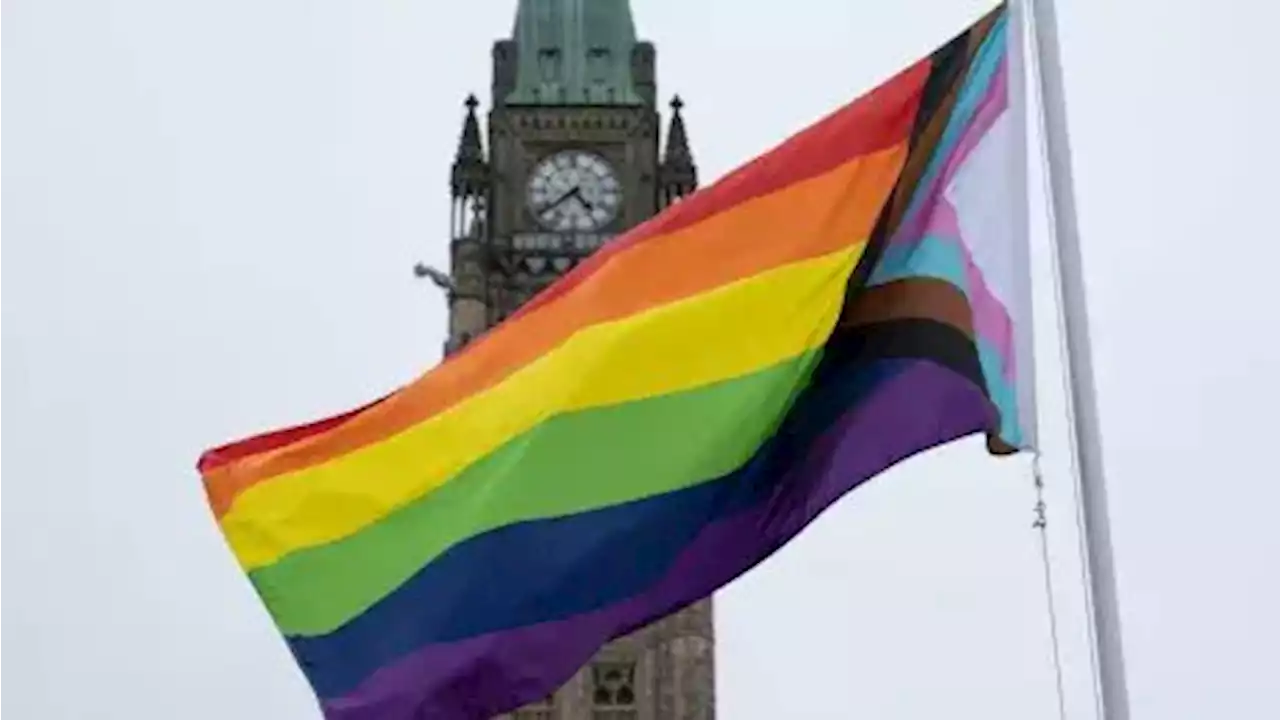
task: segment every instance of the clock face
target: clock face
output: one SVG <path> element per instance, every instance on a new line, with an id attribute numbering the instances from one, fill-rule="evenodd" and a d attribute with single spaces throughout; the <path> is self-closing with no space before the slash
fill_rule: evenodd
<path id="1" fill-rule="evenodd" d="M 528 182 L 527 198 L 530 211 L 545 228 L 560 232 L 592 232 L 600 229 L 616 218 L 622 202 L 622 188 L 612 167 L 602 158 L 592 153 L 570 149 L 549 156 L 537 165 Z"/>

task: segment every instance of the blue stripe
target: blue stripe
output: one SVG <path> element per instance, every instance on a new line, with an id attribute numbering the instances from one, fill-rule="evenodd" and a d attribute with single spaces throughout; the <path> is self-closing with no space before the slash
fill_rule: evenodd
<path id="1" fill-rule="evenodd" d="M 980 361 L 989 396 L 999 411 L 1000 423 L 999 435 L 1003 441 L 1015 447 L 1022 447 L 1023 434 L 1019 414 L 1016 391 L 1013 385 L 1007 381 L 1003 361 L 995 347 L 989 342 L 979 336 L 976 343 Z"/>
<path id="2" fill-rule="evenodd" d="M 958 288 L 967 296 L 969 291 L 965 255 L 956 240 L 928 233 L 917 242 L 897 242 L 889 244 L 867 281 L 869 286 L 873 287 L 899 280 L 914 278 L 931 278 L 947 282 Z"/>
<path id="3" fill-rule="evenodd" d="M 454 641 L 482 634 L 575 616 L 633 598 L 658 582 L 701 529 L 714 522 L 752 511 L 775 495 L 777 481 L 795 464 L 807 457 L 815 440 L 847 411 L 917 361 L 907 360 L 860 362 L 849 368 L 825 368 L 798 400 L 787 421 L 745 466 L 714 481 L 634 502 L 570 516 L 506 526 L 456 545 L 362 615 L 326 636 L 288 638 L 292 649 L 319 696 L 332 698 L 347 694 L 377 669 L 430 644 Z M 748 568 L 776 548 L 743 548 L 744 558 L 725 558 L 727 563 L 749 560 Z M 931 412 L 930 398 L 919 398 L 924 412 Z M 850 478 L 850 488 L 866 479 Z"/>

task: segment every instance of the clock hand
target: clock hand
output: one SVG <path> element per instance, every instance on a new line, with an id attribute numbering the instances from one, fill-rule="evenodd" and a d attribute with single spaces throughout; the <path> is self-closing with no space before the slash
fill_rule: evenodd
<path id="1" fill-rule="evenodd" d="M 577 195 L 577 198 L 587 211 L 591 213 L 594 209 L 594 205 L 586 199 L 581 192 L 580 187 L 575 187 L 573 193 Z"/>
<path id="2" fill-rule="evenodd" d="M 580 187 L 576 186 L 559 197 L 559 198 L 544 209 L 544 212 L 552 209 L 560 205 L 575 196 L 579 201 L 589 213 L 594 209 L 594 205 L 585 199 L 581 191 Z"/>
<path id="3" fill-rule="evenodd" d="M 553 202 L 544 208 L 544 212 L 555 208 L 562 204 L 575 195 L 580 195 L 578 188 L 574 186 L 574 188 L 564 193 Z"/>

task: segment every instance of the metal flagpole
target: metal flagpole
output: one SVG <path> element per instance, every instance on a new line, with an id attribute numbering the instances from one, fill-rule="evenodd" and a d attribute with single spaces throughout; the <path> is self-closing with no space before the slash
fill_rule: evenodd
<path id="1" fill-rule="evenodd" d="M 1037 58 L 1038 82 L 1041 88 L 1043 131 L 1047 147 L 1047 173 L 1054 220 L 1054 236 L 1061 293 L 1060 311 L 1065 328 L 1066 366 L 1075 453 L 1091 591 L 1098 680 L 1102 693 L 1103 712 L 1105 720 L 1128 720 L 1129 714 L 1120 621 L 1108 515 L 1099 424 L 1073 181 L 1054 0 L 1024 0 L 1029 16 L 1031 37 Z"/>

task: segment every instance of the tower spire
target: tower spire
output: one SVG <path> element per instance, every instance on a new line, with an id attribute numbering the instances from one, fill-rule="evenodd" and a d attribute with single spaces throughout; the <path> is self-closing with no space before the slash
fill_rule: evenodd
<path id="1" fill-rule="evenodd" d="M 502 102 L 517 105 L 641 105 L 644 99 L 637 90 L 632 68 L 632 58 L 637 45 L 636 31 L 629 0 L 520 0 L 512 32 L 517 54 L 514 87 Z"/>
<path id="2" fill-rule="evenodd" d="M 487 169 L 476 111 L 479 102 L 474 94 L 469 94 L 464 103 L 467 112 L 459 140 L 451 175 L 451 189 L 454 197 L 460 197 L 483 194 L 486 189 L 487 179 Z"/>
<path id="3" fill-rule="evenodd" d="M 682 99 L 677 94 L 670 102 L 672 115 L 667 135 L 667 141 L 660 170 L 661 184 L 661 204 L 666 206 L 697 189 L 697 172 L 688 140 L 687 133 L 681 111 L 684 105 Z"/>

